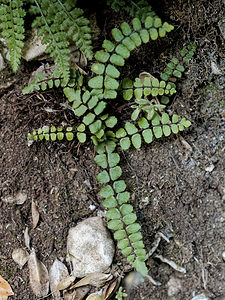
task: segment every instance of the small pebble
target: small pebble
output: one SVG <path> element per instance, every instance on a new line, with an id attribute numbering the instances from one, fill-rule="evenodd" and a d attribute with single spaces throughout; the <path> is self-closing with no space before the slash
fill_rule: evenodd
<path id="1" fill-rule="evenodd" d="M 225 251 L 222 252 L 222 257 L 225 262 Z"/>
<path id="2" fill-rule="evenodd" d="M 89 209 L 93 211 L 97 208 L 96 207 L 95 205 L 89 205 Z"/>
<path id="3" fill-rule="evenodd" d="M 215 62 L 211 61 L 211 65 L 212 73 L 216 75 L 222 75 L 222 72 L 216 64 Z"/>
<path id="4" fill-rule="evenodd" d="M 212 172 L 214 170 L 215 166 L 212 164 L 204 169 L 206 170 L 204 171 L 208 172 Z"/>
<path id="5" fill-rule="evenodd" d="M 13 204 L 22 205 L 27 199 L 27 194 L 26 194 L 22 192 L 18 192 L 15 196 L 8 196 L 4 198 L 2 198 L 2 201 L 9 204 Z"/>
<path id="6" fill-rule="evenodd" d="M 191 300 L 211 300 L 203 294 L 199 294 L 201 295 L 198 295 L 192 298 Z"/>
<path id="7" fill-rule="evenodd" d="M 168 290 L 168 296 L 170 297 L 176 295 L 182 288 L 181 280 L 177 278 L 173 277 L 171 277 L 167 284 Z"/>
<path id="8" fill-rule="evenodd" d="M 144 281 L 144 279 L 142 275 L 138 272 L 132 271 L 133 272 L 129 272 L 125 277 L 123 281 L 123 283 L 127 292 L 129 293 L 132 289 L 141 285 Z"/>

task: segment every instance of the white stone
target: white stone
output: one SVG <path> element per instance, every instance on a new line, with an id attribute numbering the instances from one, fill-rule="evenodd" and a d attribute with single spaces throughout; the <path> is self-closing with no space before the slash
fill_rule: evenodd
<path id="1" fill-rule="evenodd" d="M 167 284 L 168 290 L 168 296 L 170 297 L 176 295 L 182 288 L 181 280 L 177 278 L 173 277 L 171 277 L 168 282 Z"/>
<path id="2" fill-rule="evenodd" d="M 96 207 L 95 205 L 89 205 L 89 209 L 93 211 L 97 208 Z"/>
<path id="3" fill-rule="evenodd" d="M 69 273 L 66 266 L 60 261 L 57 258 L 51 266 L 49 271 L 49 275 L 50 287 L 52 294 L 54 300 L 61 300 L 60 293 L 57 289 L 57 285 L 59 284 L 61 280 L 69 276 Z"/>
<path id="4" fill-rule="evenodd" d="M 225 251 L 222 252 L 222 257 L 225 262 Z"/>
<path id="5" fill-rule="evenodd" d="M 79 278 L 83 277 L 91 273 L 98 272 L 105 272 L 110 266 L 112 262 L 115 250 L 114 244 L 109 232 L 105 227 L 101 218 L 99 217 L 91 217 L 79 223 L 76 227 L 70 228 L 67 239 L 67 254 L 68 260 L 72 263 L 73 269 L 73 275 Z"/>

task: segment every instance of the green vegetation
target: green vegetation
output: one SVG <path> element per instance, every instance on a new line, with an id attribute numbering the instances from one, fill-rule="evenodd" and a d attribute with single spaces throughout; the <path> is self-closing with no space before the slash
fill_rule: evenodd
<path id="1" fill-rule="evenodd" d="M 25 30 L 24 23 L 24 17 L 27 14 L 33 17 L 32 27 L 36 28 L 39 36 L 43 36 L 42 43 L 47 45 L 45 52 L 49 54 L 54 60 L 60 75 L 66 84 L 70 78 L 70 65 L 69 67 L 70 53 L 69 46 L 74 45 L 82 52 L 83 52 L 87 59 L 92 59 L 91 30 L 89 26 L 89 20 L 83 16 L 83 10 L 76 7 L 76 1 L 66 0 L 29 0 L 25 1 L 17 0 L 2 0 L 0 11 L 0 27 L 1 35 L 6 38 L 6 43 L 10 52 L 10 59 L 14 73 L 18 70 L 24 44 L 24 34 Z M 29 3 L 29 9 L 25 13 L 25 4 Z"/>
<path id="2" fill-rule="evenodd" d="M 96 153 L 95 162 L 101 169 L 97 177 L 98 182 L 103 185 L 100 191 L 100 196 L 104 199 L 102 203 L 107 210 L 108 228 L 114 231 L 114 237 L 121 252 L 138 272 L 145 276 L 148 272 L 145 262 L 146 255 L 141 228 L 137 221 L 137 217 L 130 203 L 129 205 L 130 195 L 125 182 L 122 178 L 122 170 L 119 164 L 120 160 L 119 149 L 128 150 L 132 146 L 138 150 L 144 143 L 151 144 L 154 138 L 168 137 L 172 133 L 176 134 L 190 126 L 191 122 L 175 114 L 170 114 L 165 111 L 167 105 L 170 101 L 170 97 L 176 93 L 176 87 L 174 78 L 180 78 L 185 69 L 184 65 L 192 58 L 196 47 L 192 45 L 183 48 L 168 64 L 158 79 L 148 74 L 141 78 L 137 78 L 133 81 L 129 78 L 120 79 L 120 70 L 125 64 L 125 60 L 130 57 L 132 51 L 141 45 L 164 37 L 173 30 L 173 26 L 161 20 L 144 1 L 138 1 L 141 10 L 145 6 L 146 19 L 134 17 L 131 24 L 124 22 L 112 31 L 113 41 L 103 40 L 102 49 L 94 53 L 94 63 L 90 66 L 93 76 L 89 77 L 86 85 L 79 71 L 72 71 L 69 67 L 69 38 L 73 41 L 88 58 L 92 57 L 91 45 L 87 20 L 78 14 L 79 9 L 71 7 L 71 1 L 51 1 L 51 5 L 47 5 L 49 1 L 38 1 L 34 0 L 30 10 L 35 15 L 39 14 L 34 21 L 33 26 L 38 27 L 40 35 L 44 35 L 44 43 L 48 44 L 47 51 L 55 60 L 57 70 L 48 78 L 44 78 L 42 74 L 38 74 L 37 78 L 23 90 L 24 94 L 38 90 L 56 87 L 63 87 L 63 91 L 80 123 L 76 126 L 59 127 L 51 126 L 44 126 L 28 134 L 29 140 L 33 141 L 44 140 L 49 141 L 77 139 L 79 143 L 84 143 L 90 138 L 94 145 Z M 125 122 L 114 115 L 113 111 L 109 113 L 109 100 L 115 101 L 119 98 L 129 105 L 132 110 L 130 121 Z M 67 14 L 77 20 L 70 29 L 70 18 L 66 18 Z M 119 5 L 125 1 L 112 1 Z M 53 12 L 56 12 L 57 18 L 53 18 Z M 17 67 L 19 55 L 17 50 Z M 115 10 L 118 6 L 112 5 Z M 130 9 L 131 15 L 134 10 Z M 18 4 L 23 5 L 17 0 Z"/>

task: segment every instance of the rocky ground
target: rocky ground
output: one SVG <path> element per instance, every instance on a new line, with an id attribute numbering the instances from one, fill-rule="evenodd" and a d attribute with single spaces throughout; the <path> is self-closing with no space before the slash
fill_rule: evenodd
<path id="1" fill-rule="evenodd" d="M 169 243 L 162 239 L 153 257 L 147 261 L 150 276 L 161 283 L 160 287 L 147 280 L 142 284 L 136 275 L 126 278 L 131 270 L 117 250 L 113 260 L 112 270 L 123 277 L 122 284 L 126 289 L 130 300 L 179 300 L 200 299 L 225 300 L 225 263 L 223 256 L 225 249 L 225 162 L 224 158 L 225 124 L 225 64 L 224 47 L 225 31 L 224 8 L 222 1 L 152 1 L 153 7 L 159 16 L 175 26 L 174 32 L 170 34 L 167 40 L 161 41 L 138 48 L 129 59 L 123 75 L 136 76 L 141 72 L 146 71 L 156 76 L 164 67 L 169 58 L 186 43 L 196 43 L 197 50 L 187 69 L 184 77 L 179 81 L 177 91 L 169 110 L 184 116 L 192 122 L 192 126 L 181 134 L 158 140 L 138 151 L 121 152 L 124 175 L 132 196 L 132 201 L 143 229 L 144 240 L 147 250 L 150 250 L 158 232 L 170 237 Z M 97 169 L 93 159 L 95 154 L 92 144 L 81 146 L 76 143 L 37 143 L 27 147 L 27 132 L 44 124 L 74 119 L 72 112 L 59 105 L 66 100 L 60 90 L 52 90 L 23 96 L 21 90 L 29 79 L 30 75 L 42 62 L 35 61 L 28 63 L 24 61 L 18 74 L 13 74 L 8 65 L 1 71 L 0 80 L 1 97 L 0 102 L 0 241 L 0 275 L 10 283 L 15 294 L 12 299 L 36 299 L 29 284 L 28 265 L 21 268 L 12 259 L 12 250 L 25 247 L 29 235 L 31 247 L 35 249 L 37 256 L 49 269 L 56 257 L 70 267 L 66 261 L 66 241 L 69 228 L 75 226 L 78 222 L 94 216 L 105 216 L 98 193 L 100 188 L 96 180 Z M 122 12 L 113 13 L 107 8 L 103 10 L 92 8 L 86 12 L 97 17 L 97 25 L 102 32 L 95 41 L 97 49 L 101 43 L 102 36 L 106 37 L 114 26 L 123 21 L 129 21 L 129 17 Z M 177 271 L 159 259 L 160 255 L 187 269 L 185 274 Z M 37 206 L 40 216 L 37 227 L 33 229 L 32 202 Z"/>

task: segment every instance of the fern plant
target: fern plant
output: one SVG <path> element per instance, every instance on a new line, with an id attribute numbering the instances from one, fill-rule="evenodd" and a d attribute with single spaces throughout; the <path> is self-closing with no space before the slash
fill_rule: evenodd
<path id="1" fill-rule="evenodd" d="M 30 7 L 28 12 L 34 19 L 32 23 L 32 27 L 37 29 L 38 35 L 43 37 L 42 39 L 42 43 L 47 45 L 45 52 L 47 53 L 53 58 L 64 83 L 68 83 L 70 76 L 70 51 L 69 46 L 74 45 L 85 55 L 87 59 L 92 59 L 91 30 L 89 26 L 89 20 L 83 16 L 83 10 L 76 7 L 76 1 L 64 0 L 29 0 Z M 18 68 L 22 54 L 22 50 L 24 45 L 24 21 L 25 11 L 23 7 L 23 1 L 19 0 L 3 0 L 0 10 L 0 28 L 2 36 L 6 38 L 6 43 L 9 49 L 11 63 L 14 72 L 16 72 Z"/>
<path id="2" fill-rule="evenodd" d="M 18 69 L 22 53 L 22 49 L 24 45 L 24 21 L 25 11 L 23 8 L 23 1 L 19 0 L 12 0 L 10 1 L 6 0 L 2 0 L 0 8 L 0 29 L 2 37 L 4 37 L 9 50 L 10 61 L 12 66 L 13 71 L 16 72 Z"/>
<path id="3" fill-rule="evenodd" d="M 130 194 L 123 179 L 122 170 L 119 164 L 120 160 L 119 149 L 127 150 L 132 146 L 138 150 L 144 143 L 150 144 L 154 137 L 158 139 L 163 136 L 167 137 L 172 133 L 176 134 L 190 126 L 191 122 L 175 114 L 171 115 L 165 112 L 166 102 L 176 91 L 176 86 L 172 79 L 173 76 L 180 78 L 180 73 L 184 72 L 184 64 L 193 56 L 195 47 L 191 46 L 183 49 L 180 56 L 172 59 L 160 76 L 160 80 L 153 77 L 137 78 L 133 81 L 127 77 L 120 82 L 120 67 L 123 67 L 131 52 L 142 44 L 163 37 L 172 30 L 173 26 L 166 22 L 162 23 L 161 18 L 149 16 L 143 21 L 137 18 L 132 19 L 132 27 L 124 21 L 119 28 L 113 28 L 112 35 L 114 41 L 104 40 L 101 50 L 96 52 L 94 56 L 96 61 L 90 67 L 94 75 L 88 80 L 88 86 L 79 85 L 75 87 L 67 86 L 63 88 L 64 93 L 72 107 L 76 118 L 80 120 L 76 127 L 70 126 L 66 127 L 44 126 L 28 134 L 29 140 L 61 140 L 65 138 L 69 141 L 76 138 L 81 143 L 86 142 L 87 138 L 91 138 L 96 150 L 95 163 L 102 169 L 97 176 L 98 182 L 103 185 L 100 191 L 100 195 L 103 199 L 102 205 L 107 209 L 108 228 L 114 231 L 114 237 L 121 252 L 138 272 L 145 276 L 148 272 L 145 262 L 146 255 L 141 228 L 137 221 L 137 217 L 130 202 Z M 118 118 L 110 113 L 109 100 L 117 98 L 119 93 L 127 103 L 131 102 L 132 111 L 130 120 L 118 122 Z M 24 93 L 29 91 L 24 89 Z"/>
<path id="4" fill-rule="evenodd" d="M 107 0 L 107 5 L 109 5 L 114 11 L 118 12 L 121 8 L 131 15 L 131 17 L 136 17 L 143 21 L 145 20 L 147 16 L 156 17 L 156 13 L 152 10 L 152 8 L 146 0 L 141 0 L 136 2 L 128 0 Z"/>

